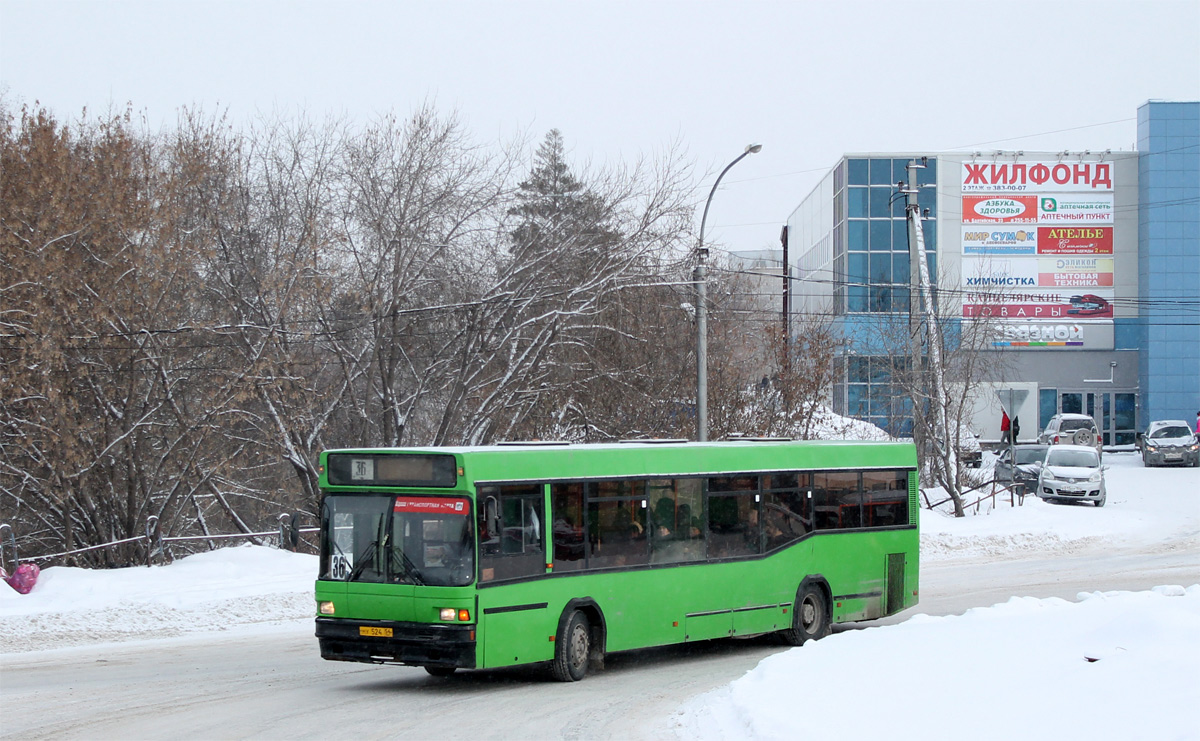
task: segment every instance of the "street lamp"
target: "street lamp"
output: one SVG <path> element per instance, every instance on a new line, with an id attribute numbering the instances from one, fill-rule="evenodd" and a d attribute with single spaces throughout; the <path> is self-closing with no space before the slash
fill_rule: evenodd
<path id="1" fill-rule="evenodd" d="M 697 252 L 698 262 L 694 272 L 697 296 L 696 316 L 697 322 L 697 439 L 701 442 L 708 441 L 707 374 L 707 350 L 706 263 L 708 250 L 704 245 L 704 233 L 707 216 L 713 196 L 723 177 L 731 168 L 748 155 L 761 151 L 762 144 L 751 144 L 746 146 L 744 152 L 727 165 L 720 173 L 708 195 L 700 227 Z"/>

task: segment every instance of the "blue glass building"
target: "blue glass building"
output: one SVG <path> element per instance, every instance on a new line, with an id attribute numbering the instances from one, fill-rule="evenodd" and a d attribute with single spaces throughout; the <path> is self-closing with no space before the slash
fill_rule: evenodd
<path id="1" fill-rule="evenodd" d="M 981 310 L 1008 312 L 988 330 L 981 390 L 968 414 L 981 440 L 998 439 L 1000 411 L 993 389 L 1024 390 L 1021 439 L 1031 439 L 1058 412 L 1086 413 L 1096 418 L 1106 445 L 1132 445 L 1135 433 L 1155 418 L 1191 419 L 1200 405 L 1200 103 L 1149 103 L 1138 111 L 1138 151 L 861 153 L 844 155 L 788 218 L 787 235 L 793 261 L 791 290 L 793 312 L 831 315 L 848 342 L 830 404 L 837 412 L 869 421 L 899 436 L 910 432 L 912 404 L 891 378 L 908 360 L 914 273 L 899 182 L 908 180 L 908 162 L 925 161 L 916 178 L 928 259 L 950 344 L 957 340 Z M 1034 217 L 994 224 L 975 210 L 1001 198 Z M 994 283 L 991 294 L 975 286 Z"/>
<path id="2" fill-rule="evenodd" d="M 1140 410 L 1143 423 L 1158 419 L 1182 419 L 1191 422 L 1200 406 L 1200 102 L 1149 102 L 1139 108 L 1137 121 L 1139 160 L 1139 216 L 1138 291 L 1141 310 L 1138 323 Z"/>

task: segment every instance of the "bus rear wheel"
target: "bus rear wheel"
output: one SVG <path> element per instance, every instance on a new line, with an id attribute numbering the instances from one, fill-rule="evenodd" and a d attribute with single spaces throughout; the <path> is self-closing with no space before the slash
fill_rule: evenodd
<path id="1" fill-rule="evenodd" d="M 793 610 L 792 626 L 780 633 L 783 639 L 788 645 L 799 646 L 810 640 L 816 640 L 830 634 L 831 626 L 829 604 L 823 590 L 817 584 L 805 584 L 799 592 Z"/>
<path id="2" fill-rule="evenodd" d="M 578 681 L 584 678 L 587 672 L 591 645 L 591 633 L 588 619 L 581 611 L 574 611 L 568 621 L 562 635 L 556 637 L 555 656 L 551 666 L 551 673 L 556 680 L 565 682 Z"/>

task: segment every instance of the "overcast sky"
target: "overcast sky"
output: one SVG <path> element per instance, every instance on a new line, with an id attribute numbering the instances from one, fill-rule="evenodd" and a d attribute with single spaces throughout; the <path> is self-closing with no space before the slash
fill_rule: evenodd
<path id="1" fill-rule="evenodd" d="M 156 128 L 172 126 L 181 106 L 227 111 L 236 121 L 279 110 L 366 120 L 387 110 L 406 115 L 428 99 L 444 112 L 458 111 L 478 140 L 497 141 L 527 131 L 536 143 L 550 127 L 562 130 L 574 161 L 602 164 L 654 153 L 678 140 L 699 169 L 696 221 L 716 174 L 752 141 L 764 147 L 730 171 L 713 201 L 706 236 L 732 250 L 776 247 L 781 224 L 843 152 L 979 149 L 1133 149 L 1136 139 L 1136 108 L 1149 99 L 1200 100 L 1200 0 L 1101 2 L 1021 1 L 885 2 L 525 2 L 278 2 L 250 0 L 227 2 L 20 2 L 0 0 L 0 87 L 11 104 L 39 101 L 64 119 L 129 103 Z"/>

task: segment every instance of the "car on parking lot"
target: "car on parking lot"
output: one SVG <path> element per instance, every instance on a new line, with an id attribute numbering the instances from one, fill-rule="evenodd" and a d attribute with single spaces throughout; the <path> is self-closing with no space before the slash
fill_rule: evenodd
<path id="1" fill-rule="evenodd" d="M 1045 459 L 1049 444 L 1027 443 L 1002 448 L 998 459 L 994 467 L 994 481 L 1003 484 L 1012 483 L 1018 485 L 1023 485 L 1027 491 L 1035 491 L 1041 466 Z"/>
<path id="2" fill-rule="evenodd" d="M 1094 447 L 1099 457 L 1103 455 L 1103 442 L 1095 421 L 1090 415 L 1073 413 L 1062 413 L 1052 417 L 1038 438 L 1039 443 L 1051 445 L 1071 444 Z"/>
<path id="3" fill-rule="evenodd" d="M 1137 444 L 1141 451 L 1144 466 L 1180 465 L 1185 466 L 1200 466 L 1200 442 L 1186 421 L 1178 420 L 1158 420 L 1150 423 L 1146 432 L 1137 436 Z"/>
<path id="4" fill-rule="evenodd" d="M 1048 446 L 1045 461 L 1041 467 L 1037 484 L 1037 495 L 1047 502 L 1088 501 L 1099 507 L 1104 507 L 1106 500 L 1104 473 L 1096 448 L 1089 446 L 1060 444 Z"/>

